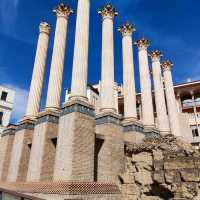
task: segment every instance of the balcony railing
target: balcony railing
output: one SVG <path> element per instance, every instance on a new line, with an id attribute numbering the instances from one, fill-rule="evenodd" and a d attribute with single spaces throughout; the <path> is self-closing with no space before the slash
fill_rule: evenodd
<path id="1" fill-rule="evenodd" d="M 195 104 L 198 108 L 200 105 L 200 99 L 199 98 L 194 101 L 192 100 L 187 100 L 182 102 L 183 109 L 184 108 L 190 108 L 195 106 Z"/>
<path id="2" fill-rule="evenodd" d="M 195 119 L 195 114 L 193 113 L 188 113 L 190 116 L 190 118 Z M 196 116 L 199 120 L 200 118 L 200 113 L 196 113 Z"/>

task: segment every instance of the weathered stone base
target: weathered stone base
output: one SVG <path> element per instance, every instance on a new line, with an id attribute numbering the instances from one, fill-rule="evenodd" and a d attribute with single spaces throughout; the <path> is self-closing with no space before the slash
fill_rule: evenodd
<path id="1" fill-rule="evenodd" d="M 54 175 L 54 180 L 61 181 L 59 180 L 68 181 L 94 181 L 94 154 L 95 132 L 95 120 L 93 110 L 94 109 L 90 107 L 86 103 L 73 101 L 66 104 L 61 114 L 59 125 L 58 142 L 56 154 L 55 170 Z"/>
<path id="2" fill-rule="evenodd" d="M 47 200 L 63 200 L 67 199 L 96 200 L 121 200 L 121 194 L 119 188 L 114 184 L 105 183 L 83 182 L 71 183 L 73 182 L 55 182 L 47 183 L 49 182 L 45 182 L 43 183 L 0 183 L 0 188 L 6 189 L 36 197 L 38 197 Z"/>
<path id="3" fill-rule="evenodd" d="M 10 165 L 11 155 L 13 144 L 14 139 L 15 127 L 14 128 L 10 128 L 5 131 L 4 132 L 1 137 L 0 144 L 0 179 L 1 181 L 5 181 L 7 180 L 9 165 Z"/>
<path id="4" fill-rule="evenodd" d="M 28 170 L 27 181 L 48 181 L 53 179 L 54 164 L 55 158 L 57 139 L 58 126 L 58 122 L 59 114 L 49 113 L 44 113 L 37 120 L 34 132 L 33 142 L 30 159 Z"/>
<path id="5" fill-rule="evenodd" d="M 122 173 L 123 173 L 124 169 L 124 139 L 122 127 L 120 123 L 119 117 L 108 114 L 110 115 L 104 115 L 98 116 L 96 120 L 97 124 L 96 127 L 96 131 L 97 137 L 102 138 L 102 142 L 101 146 L 97 147 L 99 148 L 95 156 L 97 160 L 96 161 L 97 181 L 104 182 L 111 182 L 116 183 L 117 179 L 117 176 Z"/>
<path id="6" fill-rule="evenodd" d="M 19 125 L 15 134 L 11 156 L 10 166 L 9 167 L 8 176 L 7 180 L 12 182 L 19 181 L 25 181 L 26 179 L 28 167 L 28 163 L 29 161 L 31 148 L 33 131 L 34 125 L 32 122 L 28 122 Z"/>

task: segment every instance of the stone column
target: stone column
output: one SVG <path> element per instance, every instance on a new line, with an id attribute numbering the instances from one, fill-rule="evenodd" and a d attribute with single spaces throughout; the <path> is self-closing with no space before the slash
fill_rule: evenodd
<path id="1" fill-rule="evenodd" d="M 78 0 L 78 12 L 76 30 L 75 48 L 74 55 L 74 61 L 72 83 L 72 95 L 68 102 L 66 102 L 61 112 L 59 122 L 58 135 L 58 139 L 56 151 L 54 174 L 53 179 L 56 181 L 81 181 L 90 182 L 94 181 L 94 159 L 95 137 L 95 120 L 94 107 L 90 105 L 88 101 L 86 96 L 87 88 L 87 79 L 88 57 L 88 47 L 89 25 L 89 10 L 90 4 L 89 0 Z"/>
<path id="2" fill-rule="evenodd" d="M 57 8 L 53 10 L 57 17 L 57 21 L 56 26 L 54 43 L 52 59 L 50 75 L 48 89 L 47 96 L 46 109 L 54 110 L 58 110 L 60 107 L 61 90 L 62 86 L 63 70 L 64 66 L 64 62 L 66 43 L 66 37 L 67 31 L 68 19 L 70 15 L 73 11 L 72 10 L 69 6 L 65 6 L 62 2 Z"/>
<path id="3" fill-rule="evenodd" d="M 42 91 L 44 77 L 45 69 L 47 54 L 49 39 L 50 27 L 48 23 L 44 22 L 42 22 L 39 27 L 40 32 L 38 41 L 36 54 L 33 72 L 28 101 L 26 113 L 26 117 L 34 118 L 38 113 L 40 108 L 40 104 Z"/>
<path id="4" fill-rule="evenodd" d="M 122 38 L 123 58 L 123 81 L 124 101 L 124 118 L 127 120 L 134 120 L 134 122 L 137 118 L 136 101 L 135 81 L 134 78 L 134 64 L 133 60 L 132 33 L 137 30 L 131 25 L 127 23 L 118 29 L 122 34 Z"/>
<path id="5" fill-rule="evenodd" d="M 90 5 L 90 0 L 78 0 L 78 7 L 77 14 L 76 29 L 75 44 L 74 51 L 73 70 L 72 77 L 71 94 L 71 98 L 74 97 L 72 98 L 87 100 L 87 83 L 88 63 L 88 53 L 89 33 L 89 25 Z"/>
<path id="6" fill-rule="evenodd" d="M 173 85 L 172 77 L 171 73 L 171 69 L 173 65 L 170 61 L 166 61 L 162 63 L 162 67 L 163 71 L 164 81 L 166 94 L 167 104 L 169 119 L 171 131 L 173 135 L 177 136 L 181 136 L 179 120 L 178 110 L 177 108 L 175 96 Z"/>
<path id="7" fill-rule="evenodd" d="M 168 119 L 166 106 L 164 90 L 163 83 L 163 79 L 161 70 L 160 57 L 162 56 L 160 51 L 158 50 L 152 52 L 148 55 L 151 57 L 152 63 L 152 69 L 153 75 L 154 87 L 155 99 L 157 116 L 158 124 L 158 128 L 161 134 L 169 134 L 170 130 L 169 129 L 169 121 Z"/>
<path id="8" fill-rule="evenodd" d="M 42 86 L 44 77 L 45 65 L 47 53 L 47 48 L 48 44 L 50 27 L 47 23 L 41 23 L 40 26 L 40 32 L 35 62 L 32 81 L 30 91 L 26 115 L 20 122 L 17 127 L 15 131 L 15 135 L 13 143 L 12 151 L 10 153 L 11 157 L 10 158 L 10 164 L 8 168 L 8 175 L 7 180 L 12 182 L 19 181 L 25 181 L 27 176 L 28 164 L 30 156 L 31 147 L 33 134 L 35 126 L 36 118 L 35 118 L 39 111 L 40 100 L 41 96 Z"/>
<path id="9" fill-rule="evenodd" d="M 102 53 L 102 75 L 100 96 L 101 100 L 101 104 L 100 113 L 96 117 L 96 128 L 95 133 L 104 137 L 102 138 L 96 138 L 96 146 L 99 146 L 95 150 L 95 180 L 102 182 L 116 182 L 117 178 L 117 175 L 122 173 L 124 169 L 124 135 L 122 129 L 120 116 L 117 114 L 115 105 L 114 84 L 114 72 L 113 33 L 113 21 L 114 17 L 118 14 L 111 4 L 109 4 L 100 9 L 99 13 L 103 18 Z"/>
<path id="10" fill-rule="evenodd" d="M 111 4 L 108 4 L 100 10 L 97 12 L 102 16 L 103 20 L 102 31 L 102 61 L 101 82 L 101 109 L 99 109 L 103 112 L 116 112 L 114 100 L 114 51 L 113 30 L 113 21 L 114 17 L 118 14 Z"/>
<path id="11" fill-rule="evenodd" d="M 152 96 L 151 81 L 149 68 L 148 61 L 148 57 L 147 48 L 150 44 L 150 42 L 146 39 L 141 39 L 134 43 L 138 46 L 139 52 L 139 60 L 140 80 L 141 93 L 142 109 L 142 115 L 143 123 L 145 131 L 149 132 L 154 126 L 154 114 L 153 109 Z"/>
<path id="12" fill-rule="evenodd" d="M 65 50 L 66 42 L 67 24 L 69 15 L 72 13 L 72 9 L 68 6 L 61 3 L 53 12 L 57 15 L 57 22 L 55 34 L 55 38 L 53 52 L 52 61 L 47 99 L 46 110 L 38 114 L 37 119 L 36 125 L 34 130 L 33 139 L 28 169 L 27 176 L 27 181 L 33 182 L 34 181 L 49 181 L 53 179 L 54 164 L 55 158 L 56 148 L 58 129 L 58 125 L 60 113 L 60 102 L 62 81 L 64 62 Z"/>

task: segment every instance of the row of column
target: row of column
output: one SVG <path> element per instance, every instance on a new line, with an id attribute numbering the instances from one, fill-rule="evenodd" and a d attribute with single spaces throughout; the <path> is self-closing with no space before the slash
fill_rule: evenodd
<path id="1" fill-rule="evenodd" d="M 64 66 L 67 33 L 68 19 L 73 11 L 70 7 L 65 5 L 61 3 L 57 8 L 52 11 L 57 15 L 57 19 L 52 57 L 51 67 L 48 88 L 46 104 L 46 110 L 56 111 L 60 109 L 61 92 Z M 90 7 L 89 0 L 78 0 L 78 9 L 76 27 L 75 47 L 74 51 L 73 68 L 72 79 L 71 98 L 80 98 L 87 99 L 86 95 L 87 91 L 88 51 L 89 29 L 89 9 Z M 34 119 L 39 112 L 44 75 L 47 55 L 50 27 L 45 21 L 40 24 L 40 31 L 37 48 L 35 62 L 30 90 L 29 95 L 27 109 L 26 114 L 26 118 L 30 118 Z"/>
<path id="2" fill-rule="evenodd" d="M 87 101 L 87 82 L 88 60 L 89 23 L 89 18 L 90 4 L 89 0 L 79 0 L 77 16 L 73 66 L 71 92 L 71 99 L 77 99 Z M 114 52 L 113 29 L 113 19 L 118 14 L 111 4 L 108 4 L 98 12 L 102 17 L 102 61 L 101 84 L 101 112 L 112 112 L 116 113 L 114 95 Z M 62 82 L 66 41 L 68 18 L 73 11 L 70 7 L 60 4 L 54 11 L 57 17 L 57 22 L 56 26 L 54 44 L 48 88 L 46 106 L 46 110 L 56 110 L 60 109 L 60 103 Z M 127 23 L 118 29 L 122 34 L 123 62 L 124 105 L 125 119 L 137 120 L 136 101 L 136 95 L 134 73 L 133 46 L 132 33 L 136 30 L 133 26 Z M 46 61 L 49 37 L 50 27 L 47 23 L 41 23 L 35 62 L 29 96 L 26 117 L 34 118 L 39 111 Z M 148 61 L 148 54 L 147 49 L 150 43 L 145 39 L 141 39 L 136 42 L 138 50 L 140 75 L 143 123 L 146 129 L 150 129 L 154 127 L 154 118 L 152 97 L 151 80 Z M 161 71 L 160 56 L 159 50 L 151 53 L 155 92 L 156 108 L 158 119 L 158 127 L 161 132 L 169 132 L 168 121 L 164 90 Z M 178 127 L 178 116 L 173 88 L 173 84 L 171 76 L 171 63 L 165 61 L 162 66 L 165 85 L 166 96 L 171 130 L 177 136 L 180 131 Z"/>

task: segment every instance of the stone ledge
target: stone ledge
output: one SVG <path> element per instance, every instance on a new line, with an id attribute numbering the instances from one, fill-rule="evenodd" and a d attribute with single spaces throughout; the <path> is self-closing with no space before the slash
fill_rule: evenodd
<path id="1" fill-rule="evenodd" d="M 59 121 L 60 111 L 55 110 L 55 111 L 48 109 L 38 114 L 36 124 L 37 125 L 47 122 L 58 124 Z"/>
<path id="2" fill-rule="evenodd" d="M 36 125 L 37 125 L 47 122 L 58 124 L 59 120 L 59 117 L 57 116 L 52 115 L 48 114 L 39 118 L 38 119 L 36 123 Z"/>
<path id="3" fill-rule="evenodd" d="M 126 132 L 130 132 L 134 131 L 138 132 L 143 133 L 143 126 L 138 124 L 132 124 L 130 125 L 124 125 L 123 127 L 123 131 Z"/>
<path id="4" fill-rule="evenodd" d="M 96 125 L 106 124 L 109 123 L 121 126 L 122 125 L 121 120 L 121 116 L 111 112 L 107 112 L 109 113 L 101 113 L 96 116 Z"/>
<path id="5" fill-rule="evenodd" d="M 62 116 L 75 112 L 77 112 L 88 115 L 92 117 L 95 117 L 94 109 L 93 106 L 92 106 L 88 103 L 76 100 L 76 101 L 74 100 L 72 101 L 70 101 L 64 104 L 64 107 L 61 113 L 61 117 Z"/>
<path id="6" fill-rule="evenodd" d="M 16 133 L 20 131 L 25 129 L 29 130 L 33 130 L 35 125 L 35 123 L 30 121 L 29 122 L 21 123 L 19 124 L 16 130 Z"/>
<path id="7" fill-rule="evenodd" d="M 16 131 L 17 127 L 17 125 L 13 125 L 8 127 L 3 131 L 3 134 L 2 132 L 1 137 L 3 137 L 7 135 L 14 135 Z"/>
<path id="8" fill-rule="evenodd" d="M 110 183 L 106 183 L 86 182 L 38 182 L 40 183 L 32 182 L 23 182 L 9 183 L 1 182 L 0 184 L 0 188 L 22 193 L 32 193 L 53 194 L 71 194 L 75 195 L 94 194 L 120 194 L 120 191 L 117 185 Z"/>

